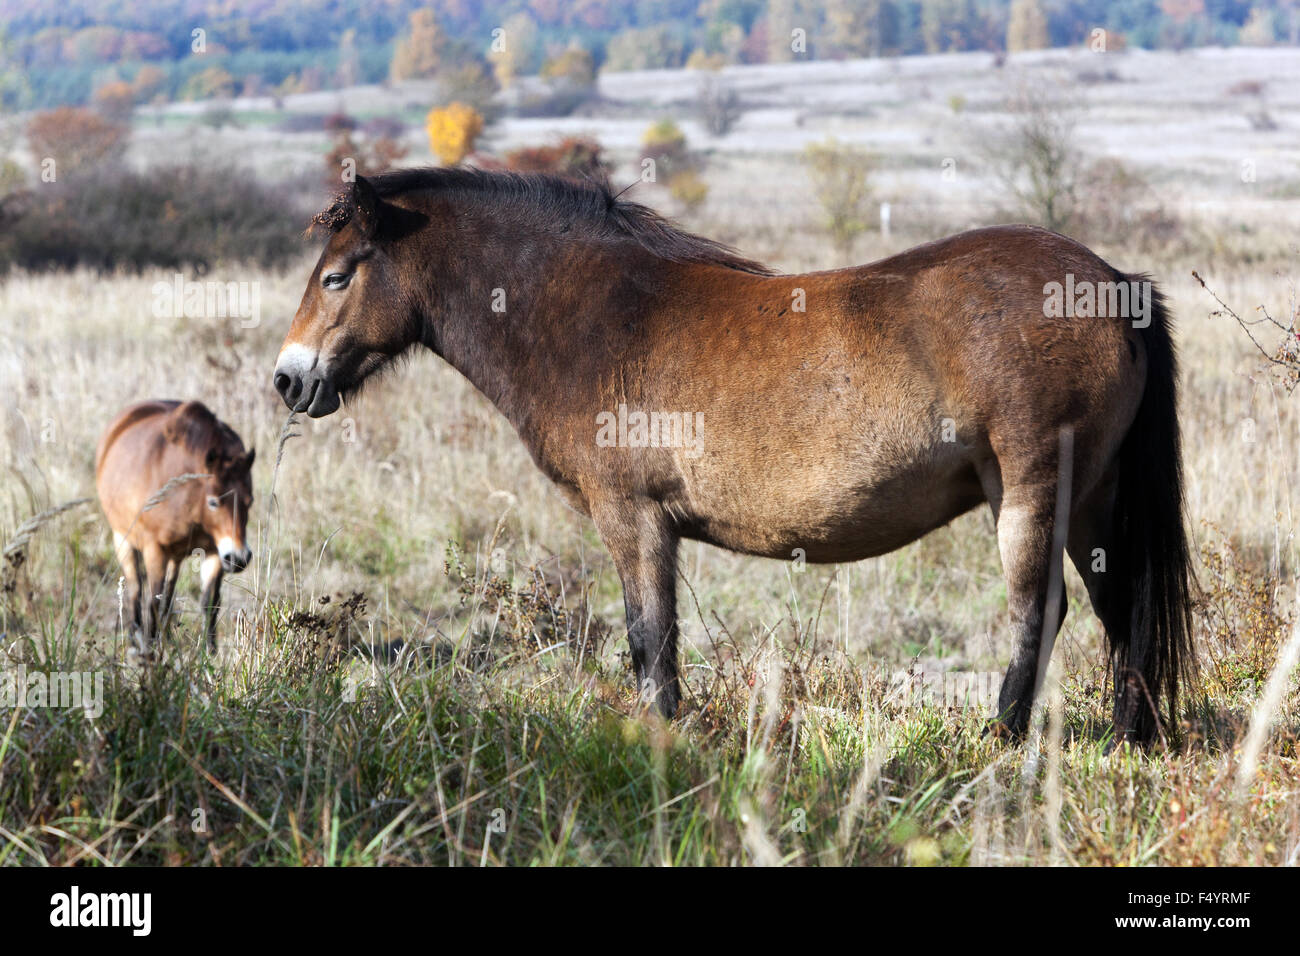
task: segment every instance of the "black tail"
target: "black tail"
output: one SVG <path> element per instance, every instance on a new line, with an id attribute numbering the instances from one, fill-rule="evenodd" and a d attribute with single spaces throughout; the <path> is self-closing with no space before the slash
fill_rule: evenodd
<path id="1" fill-rule="evenodd" d="M 1164 298 L 1154 287 L 1136 285 L 1150 280 L 1144 275 L 1119 277 L 1135 284 L 1129 288 L 1152 290 L 1140 300 L 1149 307 L 1149 325 L 1141 330 L 1147 353 L 1147 380 L 1138 413 L 1121 447 L 1116 508 L 1117 540 L 1123 543 L 1122 570 L 1129 587 L 1130 633 L 1111 635 L 1115 683 L 1115 733 L 1119 739 L 1130 738 L 1142 743 L 1152 741 L 1159 727 L 1161 700 L 1165 701 L 1170 722 L 1176 720 L 1180 685 L 1193 677 L 1191 592 L 1192 572 L 1185 523 L 1180 431 L 1177 416 L 1177 354 L 1171 337 L 1169 313 Z"/>

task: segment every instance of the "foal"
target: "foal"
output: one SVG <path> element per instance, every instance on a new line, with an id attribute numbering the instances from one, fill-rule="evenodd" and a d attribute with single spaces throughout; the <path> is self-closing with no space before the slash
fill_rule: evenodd
<path id="1" fill-rule="evenodd" d="M 177 575 L 181 561 L 196 551 L 201 552 L 201 606 L 204 616 L 204 635 L 210 650 L 216 650 L 216 630 L 222 572 L 241 572 L 252 558 L 244 535 L 252 497 L 250 469 L 256 452 L 246 451 L 239 436 L 200 402 L 152 401 L 129 406 L 114 419 L 102 436 L 96 453 L 96 480 L 100 502 L 114 535 L 115 551 L 126 581 L 133 630 L 142 632 L 142 650 L 151 651 L 157 638 L 166 634 Z M 142 605 L 141 562 L 147 591 Z"/>
<path id="2" fill-rule="evenodd" d="M 1145 277 L 1122 274 L 1072 239 L 1029 226 L 992 227 L 936 241 L 867 266 L 783 277 L 708 240 L 682 232 L 643 206 L 620 201 L 601 185 L 466 170 L 403 170 L 356 183 L 316 220 L 331 231 L 279 356 L 273 382 L 289 407 L 319 418 L 409 348 L 424 344 L 465 375 L 507 417 L 539 466 L 575 508 L 593 518 L 623 583 L 630 646 L 638 680 L 667 716 L 678 709 L 675 588 L 678 541 L 687 537 L 756 556 L 850 562 L 900 548 L 986 501 L 994 513 L 1015 641 L 993 728 L 1017 736 L 1024 732 L 1065 610 L 1059 585 L 1064 551 L 1074 560 L 1109 638 L 1114 670 L 1116 735 L 1148 742 L 1158 729 L 1162 699 L 1172 715 L 1190 651 L 1189 557 L 1184 525 L 1175 356 L 1164 301 Z"/>

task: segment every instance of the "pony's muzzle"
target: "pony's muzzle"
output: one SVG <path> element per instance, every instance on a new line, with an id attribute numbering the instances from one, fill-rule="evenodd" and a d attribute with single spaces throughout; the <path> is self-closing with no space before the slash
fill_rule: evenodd
<path id="1" fill-rule="evenodd" d="M 338 392 L 315 353 L 299 345 L 294 344 L 286 347 L 282 352 L 273 377 L 274 386 L 287 406 L 295 412 L 306 412 L 310 417 L 317 418 L 330 414 L 338 408 L 340 403 Z"/>

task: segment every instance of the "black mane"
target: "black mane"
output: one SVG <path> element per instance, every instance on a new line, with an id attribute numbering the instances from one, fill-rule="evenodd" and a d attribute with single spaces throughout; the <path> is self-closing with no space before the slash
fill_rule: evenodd
<path id="1" fill-rule="evenodd" d="M 397 170 L 366 178 L 380 198 L 391 198 L 408 193 L 423 191 L 473 196 L 509 204 L 555 222 L 557 227 L 581 226 L 589 238 L 603 240 L 629 238 L 651 253 L 669 261 L 711 264 L 759 275 L 771 275 L 775 272 L 761 263 L 742 257 L 728 246 L 683 230 L 645 205 L 618 199 L 605 182 L 569 179 L 552 175 L 488 171 L 462 167 L 452 168 L 428 167 Z M 352 194 L 344 193 L 314 219 L 312 224 L 338 231 L 353 217 Z"/>

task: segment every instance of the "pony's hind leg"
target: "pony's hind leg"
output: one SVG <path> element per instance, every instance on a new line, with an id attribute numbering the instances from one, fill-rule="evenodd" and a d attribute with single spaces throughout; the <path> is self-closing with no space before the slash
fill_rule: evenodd
<path id="1" fill-rule="evenodd" d="M 1033 702 L 1064 614 L 1064 589 L 1048 623 L 1048 600 L 1054 560 L 1058 564 L 1064 559 L 1057 547 L 1054 526 L 1056 507 L 1056 484 L 1050 483 L 1014 485 L 1004 488 L 997 516 L 998 545 L 1006 583 L 1013 642 L 1011 658 L 999 695 L 998 712 L 990 729 L 995 735 L 1019 738 L 1028 730 Z"/>
<path id="2" fill-rule="evenodd" d="M 1084 582 L 1094 611 L 1105 629 L 1108 647 L 1115 662 L 1115 703 L 1113 725 L 1116 741 L 1129 739 L 1146 740 L 1153 734 L 1159 719 L 1149 691 L 1134 676 L 1144 672 L 1148 662 L 1144 648 L 1138 648 L 1130 655 L 1136 666 L 1126 674 L 1119 665 L 1122 650 L 1132 646 L 1132 576 L 1125 564 L 1127 558 L 1115 524 L 1116 474 L 1112 471 L 1077 509 L 1072 519 L 1068 548 L 1071 559 Z"/>
<path id="3" fill-rule="evenodd" d="M 640 697 L 643 703 L 656 705 L 665 717 L 672 718 L 676 713 L 680 700 L 677 665 L 676 564 L 678 537 L 669 524 L 661 506 L 656 502 L 644 499 L 621 499 L 616 501 L 592 502 L 591 513 L 601 537 L 612 557 L 623 587 L 629 643 Z"/>

